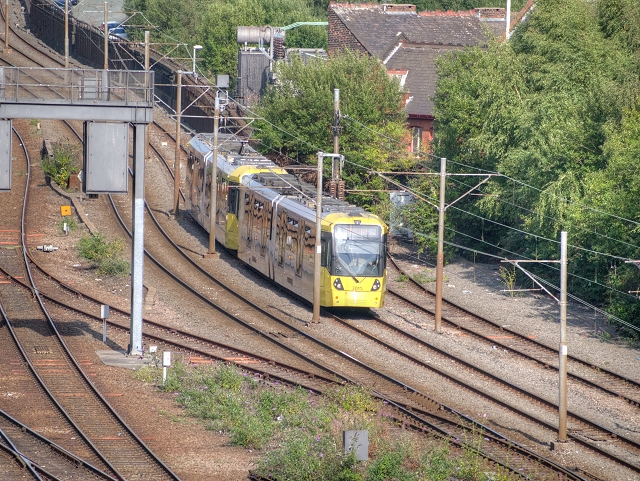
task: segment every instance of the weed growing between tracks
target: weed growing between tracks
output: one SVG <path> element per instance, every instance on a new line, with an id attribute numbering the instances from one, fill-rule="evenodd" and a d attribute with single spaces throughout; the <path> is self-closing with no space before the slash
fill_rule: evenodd
<path id="1" fill-rule="evenodd" d="M 41 165 L 45 174 L 59 185 L 62 189 L 67 189 L 70 175 L 79 172 L 78 164 L 80 163 L 79 158 L 81 158 L 81 152 L 76 144 L 71 143 L 69 140 L 55 142 L 52 145 L 52 157 L 43 157 L 41 160 Z"/>
<path id="2" fill-rule="evenodd" d="M 480 432 L 469 449 L 460 451 L 441 441 L 427 438 L 414 432 L 401 429 L 391 417 L 393 411 L 385 404 L 371 397 L 366 388 L 348 385 L 331 389 L 321 396 L 302 388 L 293 389 L 273 383 L 265 384 L 257 381 L 234 365 L 220 363 L 213 366 L 190 367 L 182 362 L 176 362 L 169 372 L 163 390 L 179 393 L 177 400 L 189 415 L 202 420 L 206 428 L 230 435 L 231 444 L 253 450 L 260 450 L 263 455 L 255 474 L 271 479 L 282 481 L 326 480 L 333 481 L 449 481 L 509 481 L 521 478 L 496 472 L 496 467 L 487 467 L 475 449 L 484 441 Z M 342 430 L 369 430 L 369 461 L 358 462 L 353 454 L 344 455 L 342 445 Z M 136 379 L 161 384 L 162 368 L 144 367 L 135 372 Z"/>
<path id="3" fill-rule="evenodd" d="M 97 273 L 101 275 L 118 276 L 128 275 L 130 271 L 130 263 L 121 258 L 124 248 L 124 243 L 119 239 L 112 241 L 106 241 L 102 234 L 98 233 L 96 234 L 83 237 L 78 242 L 77 247 L 80 256 L 93 262 L 97 267 Z"/>

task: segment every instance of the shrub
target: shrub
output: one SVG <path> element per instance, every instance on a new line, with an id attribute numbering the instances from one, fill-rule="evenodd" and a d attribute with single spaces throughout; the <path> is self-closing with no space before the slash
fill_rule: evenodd
<path id="1" fill-rule="evenodd" d="M 98 234 L 86 236 L 80 239 L 77 245 L 80 256 L 91 261 L 96 265 L 98 274 L 102 275 L 119 276 L 127 275 L 130 271 L 130 264 L 120 257 L 124 249 L 124 243 L 119 239 L 107 243 L 102 234 Z"/>
<path id="2" fill-rule="evenodd" d="M 67 140 L 53 143 L 53 158 L 46 157 L 41 159 L 41 164 L 44 172 L 62 188 L 67 189 L 69 176 L 79 171 L 76 160 L 78 157 L 78 147 Z"/>

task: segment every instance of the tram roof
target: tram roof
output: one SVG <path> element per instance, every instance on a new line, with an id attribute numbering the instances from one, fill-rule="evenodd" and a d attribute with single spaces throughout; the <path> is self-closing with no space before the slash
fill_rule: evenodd
<path id="1" fill-rule="evenodd" d="M 302 181 L 296 176 L 292 174 L 282 173 L 282 168 L 257 152 L 249 146 L 247 141 L 231 134 L 219 134 L 218 139 L 218 167 L 229 175 L 245 166 L 260 169 L 256 172 L 251 172 L 251 168 L 246 169 L 248 175 L 244 177 L 242 183 L 259 192 L 266 198 L 273 200 L 280 196 L 283 198 L 280 202 L 292 211 L 304 216 L 315 215 L 317 192 L 316 186 Z M 323 218 L 331 214 L 340 214 L 346 216 L 352 216 L 375 217 L 364 209 L 323 194 L 322 199 L 322 214 Z M 193 148 L 202 154 L 206 161 L 211 162 L 213 143 L 213 134 L 200 134 L 189 142 Z M 274 169 L 274 171 L 266 171 L 261 169 Z"/>

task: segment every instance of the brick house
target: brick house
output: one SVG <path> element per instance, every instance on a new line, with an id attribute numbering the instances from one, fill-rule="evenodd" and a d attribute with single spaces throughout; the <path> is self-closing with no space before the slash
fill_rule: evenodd
<path id="1" fill-rule="evenodd" d="M 415 5 L 391 4 L 346 4 L 330 3 L 328 11 L 328 55 L 345 48 L 377 58 L 385 65 L 390 75 L 398 77 L 402 87 L 406 90 L 405 101 L 408 117 L 408 125 L 412 141 L 409 150 L 414 151 L 427 149 L 433 137 L 433 97 L 437 81 L 436 66 L 437 57 L 452 50 L 477 45 L 486 45 L 489 36 L 505 36 L 505 10 L 501 8 L 485 8 L 455 12 L 451 11 L 417 12 Z"/>

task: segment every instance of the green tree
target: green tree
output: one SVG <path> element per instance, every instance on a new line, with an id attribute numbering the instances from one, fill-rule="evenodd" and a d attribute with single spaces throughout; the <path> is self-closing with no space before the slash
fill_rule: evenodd
<path id="1" fill-rule="evenodd" d="M 476 48 L 456 52 L 441 59 L 438 66 L 439 77 L 435 99 L 436 129 L 435 149 L 437 153 L 455 161 L 449 169 L 469 172 L 475 168 L 500 172 L 517 180 L 495 179 L 482 189 L 483 196 L 464 199 L 447 212 L 447 221 L 457 230 L 460 242 L 482 245 L 482 250 L 503 249 L 538 258 L 558 257 L 558 245 L 542 238 L 558 239 L 561 229 L 570 232 L 570 242 L 586 249 L 575 254 L 572 271 L 576 275 L 571 282 L 578 295 L 609 305 L 613 312 L 634 315 L 635 308 L 619 294 L 604 296 L 603 283 L 623 292 L 639 281 L 634 269 L 612 267 L 611 259 L 594 252 L 610 253 L 635 258 L 635 227 L 606 213 L 614 212 L 622 218 L 638 219 L 632 200 L 637 194 L 632 167 L 635 148 L 639 76 L 636 37 L 624 16 L 634 14 L 630 4 L 622 0 L 540 0 L 526 22 L 517 29 L 508 44 L 491 44 L 487 50 Z M 449 199 L 471 187 L 473 181 L 453 180 L 447 186 Z M 486 219 L 495 220 L 497 224 L 486 223 Z M 534 234 L 525 237 L 523 229 Z M 519 230 L 504 229 L 505 224 Z M 584 206 L 596 206 L 594 212 Z M 630 5 L 630 11 L 619 8 Z"/>
<path id="2" fill-rule="evenodd" d="M 307 21 L 326 21 L 326 13 L 319 17 L 312 4 L 307 0 L 235 0 L 231 2 L 220 0 L 207 1 L 197 0 L 188 0 L 177 2 L 173 0 L 125 0 L 125 8 L 130 11 L 142 12 L 144 16 L 137 16 L 129 22 L 143 24 L 150 21 L 157 29 L 152 30 L 152 41 L 163 43 L 166 51 L 174 51 L 176 39 L 189 46 L 200 44 L 205 48 L 199 55 L 199 67 L 204 71 L 234 75 L 236 71 L 239 46 L 236 42 L 236 26 L 262 26 L 267 25 L 282 27 L 298 22 Z M 315 27 L 307 26 L 287 31 L 287 47 L 326 48 L 326 27 Z M 183 57 L 191 54 L 190 47 L 172 54 L 174 56 Z"/>
<path id="3" fill-rule="evenodd" d="M 257 108 L 258 114 L 269 121 L 259 121 L 257 135 L 261 140 L 260 148 L 267 154 L 277 159 L 288 158 L 285 162 L 298 161 L 303 163 L 316 164 L 318 151 L 333 152 L 333 138 L 332 129 L 334 110 L 334 89 L 340 89 L 341 130 L 340 137 L 340 151 L 346 158 L 343 175 L 349 189 L 367 188 L 380 190 L 384 185 L 383 180 L 366 169 L 381 170 L 392 170 L 399 167 L 404 168 L 411 162 L 406 153 L 406 114 L 402 107 L 402 93 L 397 80 L 390 78 L 385 69 L 376 59 L 346 51 L 327 60 L 313 59 L 305 63 L 298 57 L 293 57 L 290 63 L 278 63 L 275 69 L 277 83 L 268 87 Z M 377 201 L 371 197 L 363 201 L 365 206 L 372 207 Z"/>

